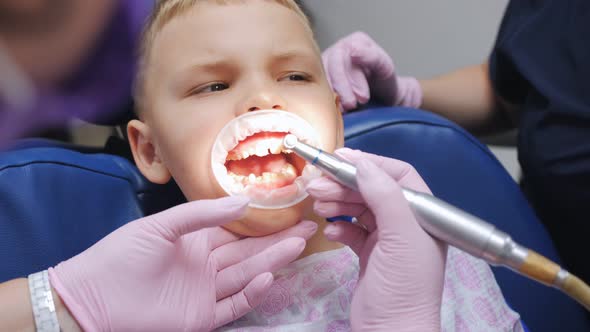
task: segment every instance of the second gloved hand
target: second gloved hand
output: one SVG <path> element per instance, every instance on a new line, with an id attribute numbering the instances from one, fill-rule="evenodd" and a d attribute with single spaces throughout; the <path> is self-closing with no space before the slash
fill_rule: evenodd
<path id="1" fill-rule="evenodd" d="M 88 331 L 208 331 L 234 320 L 245 314 L 264 300 L 273 280 L 272 273 L 298 257 L 305 245 L 304 238 L 309 238 L 318 228 L 314 222 L 302 222 L 291 228 L 267 237 L 241 239 L 218 226 L 240 218 L 245 211 L 249 200 L 242 197 L 230 197 L 221 199 L 190 202 L 130 223 L 116 230 L 85 251 L 49 270 L 52 285 L 81 327 Z"/>
<path id="2" fill-rule="evenodd" d="M 422 90 L 418 81 L 413 77 L 402 77 L 396 75 L 393 60 L 381 47 L 366 34 L 362 32 L 356 32 L 341 39 L 322 53 L 322 58 L 327 77 L 332 87 L 340 97 L 343 110 L 348 111 L 368 102 L 373 97 L 386 105 L 419 108 L 422 102 Z"/>
<path id="3" fill-rule="evenodd" d="M 315 212 L 322 217 L 341 215 L 357 216 L 360 225 L 344 222 L 337 222 L 326 227 L 325 234 L 328 239 L 344 243 L 358 254 L 360 262 L 360 276 L 353 298 L 351 310 L 351 324 L 354 331 L 440 331 L 440 314 L 447 247 L 427 234 L 419 225 L 401 191 L 400 185 L 422 192 L 429 192 L 428 188 L 415 170 L 410 165 L 400 161 L 342 148 L 336 153 L 357 166 L 357 181 L 361 192 L 355 192 L 328 178 L 322 178 L 309 182 L 306 189 L 316 200 L 314 207 Z"/>

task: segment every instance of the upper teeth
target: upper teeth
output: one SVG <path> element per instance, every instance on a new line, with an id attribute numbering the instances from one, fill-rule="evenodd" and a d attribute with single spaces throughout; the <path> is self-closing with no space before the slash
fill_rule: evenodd
<path id="1" fill-rule="evenodd" d="M 233 120 L 221 131 L 214 145 L 212 153 L 213 162 L 223 164 L 228 156 L 228 152 L 233 150 L 241 141 L 250 136 L 259 132 L 288 132 L 293 134 L 303 141 L 313 145 L 317 146 L 318 142 L 316 131 L 309 123 L 292 113 L 281 111 L 274 111 L 260 111 L 248 113 Z M 282 148 L 282 140 L 268 139 L 259 141 L 260 146 L 244 151 L 243 155 L 235 157 L 244 158 L 254 155 L 267 155 L 269 150 L 273 153 L 280 153 Z"/>
<path id="2" fill-rule="evenodd" d="M 247 149 L 241 149 L 240 151 L 232 150 L 228 155 L 227 160 L 236 160 L 245 159 L 251 156 L 255 155 L 261 157 L 267 156 L 269 154 L 278 154 L 285 151 L 283 151 L 282 139 L 278 138 L 268 138 L 260 140 L 255 146 L 252 146 Z"/>

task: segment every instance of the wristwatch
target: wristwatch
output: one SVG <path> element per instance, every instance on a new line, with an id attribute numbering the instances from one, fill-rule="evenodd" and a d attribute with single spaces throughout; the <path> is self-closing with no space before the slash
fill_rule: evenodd
<path id="1" fill-rule="evenodd" d="M 47 270 L 46 270 L 28 275 L 28 281 L 31 300 L 35 323 L 37 332 L 59 332 L 60 330 L 59 323 L 57 317 L 55 306 L 52 294 Z"/>

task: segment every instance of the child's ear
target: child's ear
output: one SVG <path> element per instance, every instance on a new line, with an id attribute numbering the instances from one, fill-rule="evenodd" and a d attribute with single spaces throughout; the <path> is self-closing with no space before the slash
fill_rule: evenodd
<path id="1" fill-rule="evenodd" d="M 159 184 L 165 184 L 170 180 L 171 176 L 169 171 L 158 154 L 158 150 L 154 145 L 150 127 L 143 122 L 136 120 L 131 120 L 127 126 L 127 133 L 131 149 L 136 165 L 144 176 L 151 182 Z"/>
<path id="2" fill-rule="evenodd" d="M 343 111 L 341 103 L 341 100 L 339 96 L 335 91 L 334 93 L 335 107 L 337 114 L 336 113 L 337 121 L 337 148 L 341 148 L 344 147 L 344 129 L 342 111 Z"/>

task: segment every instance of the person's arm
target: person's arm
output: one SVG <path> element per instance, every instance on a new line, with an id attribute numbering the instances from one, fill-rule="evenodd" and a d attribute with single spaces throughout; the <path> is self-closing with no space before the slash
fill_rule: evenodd
<path id="1" fill-rule="evenodd" d="M 489 75 L 488 63 L 463 68 L 441 76 L 430 79 L 419 80 L 423 94 L 421 108 L 441 115 L 457 123 L 468 130 L 476 134 L 488 134 L 511 128 L 512 124 L 509 115 L 509 107 L 498 99 L 494 91 Z"/>
<path id="2" fill-rule="evenodd" d="M 0 330 L 5 331 L 35 331 L 36 327 L 35 325 L 30 297 L 28 282 L 26 278 L 20 278 L 5 282 L 0 284 Z M 78 325 L 69 312 L 55 291 L 51 290 L 61 331 L 81 331 Z"/>
<path id="3" fill-rule="evenodd" d="M 90 331 L 120 331 L 137 330 L 174 331 L 178 330 L 211 331 L 245 315 L 264 300 L 273 285 L 273 273 L 298 258 L 305 248 L 305 243 L 318 229 L 314 221 L 302 221 L 289 228 L 267 236 L 243 238 L 224 229 L 220 226 L 243 217 L 250 200 L 242 195 L 216 199 L 188 202 L 126 224 L 115 230 L 81 253 L 47 269 L 48 282 L 52 288 L 59 323 L 63 331 L 85 330 Z M 28 280 L 23 278 L 0 284 L 0 331 L 35 330 Z M 45 278 L 42 285 L 45 290 Z"/>
<path id="4" fill-rule="evenodd" d="M 489 74 L 487 63 L 464 68 L 435 78 L 422 80 L 407 76 L 398 76 L 392 59 L 377 43 L 364 33 L 356 32 L 340 40 L 323 52 L 322 56 L 327 78 L 335 92 L 341 97 L 343 111 L 353 110 L 373 99 L 385 105 L 420 108 L 439 114 L 457 123 L 475 134 L 488 134 L 512 127 L 510 109 L 506 103 L 500 101 L 493 89 Z"/>

